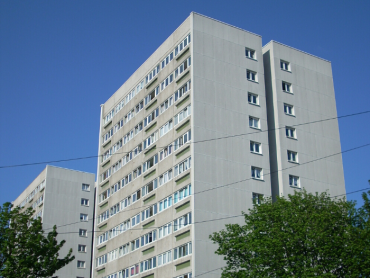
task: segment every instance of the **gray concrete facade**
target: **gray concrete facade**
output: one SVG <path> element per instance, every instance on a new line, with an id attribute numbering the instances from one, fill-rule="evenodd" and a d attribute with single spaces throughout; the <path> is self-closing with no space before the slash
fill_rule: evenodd
<path id="1" fill-rule="evenodd" d="M 92 248 L 94 209 L 94 189 L 95 175 L 90 173 L 76 171 L 48 165 L 12 204 L 26 208 L 33 206 L 35 210 L 35 217 L 42 217 L 43 228 L 46 234 L 51 231 L 52 227 L 56 224 L 58 234 L 57 238 L 58 242 L 65 240 L 66 242 L 59 253 L 61 258 L 67 254 L 70 248 L 72 248 L 75 259 L 67 265 L 55 273 L 53 277 L 65 278 L 78 277 L 90 277 Z M 86 221 L 80 221 L 80 213 L 87 215 Z M 86 230 L 86 235 L 80 235 L 80 229 Z M 84 190 L 83 185 L 89 185 L 89 189 Z M 82 199 L 88 200 L 86 204 L 82 205 Z M 78 267 L 78 261 L 85 262 Z M 79 244 L 81 246 L 79 251 Z"/>
<path id="2" fill-rule="evenodd" d="M 345 189 L 340 140 L 332 72 L 331 63 L 325 60 L 274 41 L 270 41 L 263 49 L 263 53 L 266 78 L 267 106 L 269 131 L 271 175 L 273 196 L 285 196 L 292 193 L 298 189 L 304 188 L 309 192 L 320 192 L 327 191 L 332 196 L 345 194 Z M 297 156 L 296 161 L 288 160 L 288 151 L 296 152 Z M 292 183 L 289 179 L 289 175 L 299 177 L 298 184 Z M 293 136 L 287 135 L 286 126 L 295 129 Z M 283 81 L 290 85 L 289 91 L 283 89 Z M 289 68 L 284 68 L 281 62 L 285 63 Z M 288 110 L 283 106 L 290 106 L 292 111 Z"/>
<path id="3" fill-rule="evenodd" d="M 199 275 L 206 277 L 220 277 L 220 269 L 224 264 L 222 257 L 213 254 L 217 247 L 209 239 L 209 235 L 224 228 L 229 223 L 243 223 L 242 211 L 247 212 L 260 197 L 269 197 L 275 194 L 288 194 L 302 187 L 289 187 L 289 174 L 299 177 L 300 185 L 319 192 L 329 189 L 330 193 L 345 192 L 341 160 L 332 158 L 309 171 L 305 166 L 275 175 L 270 174 L 291 164 L 285 161 L 287 149 L 298 153 L 299 160 L 294 165 L 310 159 L 306 154 L 315 149 L 316 158 L 340 150 L 338 126 L 320 126 L 317 130 L 311 127 L 307 131 L 307 136 L 297 129 L 298 138 L 282 143 L 285 133 L 269 129 L 336 115 L 334 92 L 330 64 L 314 57 L 288 48 L 293 53 L 286 56 L 277 52 L 268 59 L 269 44 L 263 48 L 261 36 L 195 13 L 191 14 L 170 36 L 101 107 L 97 190 L 95 215 L 96 219 L 93 258 L 93 277 L 100 278 L 152 277 L 171 278 L 188 278 Z M 304 93 L 300 86 L 306 88 L 303 96 L 295 101 L 283 99 L 275 88 L 282 79 L 271 61 L 282 57 L 290 62 L 292 69 L 283 80 L 293 86 L 295 96 Z M 319 111 L 304 106 L 311 92 L 323 102 Z M 280 105 L 286 102 L 294 107 L 295 115 L 285 121 Z M 316 89 L 309 87 L 316 79 L 322 82 Z M 332 170 L 339 171 L 339 177 L 329 177 Z M 313 136 L 315 141 L 304 141 L 304 137 Z M 317 145 L 331 148 L 324 151 L 315 147 Z M 315 179 L 308 178 L 319 170 Z M 325 112 L 324 104 L 331 107 Z M 186 86 L 180 97 L 179 91 Z M 168 235 L 163 232 L 166 227 Z"/>

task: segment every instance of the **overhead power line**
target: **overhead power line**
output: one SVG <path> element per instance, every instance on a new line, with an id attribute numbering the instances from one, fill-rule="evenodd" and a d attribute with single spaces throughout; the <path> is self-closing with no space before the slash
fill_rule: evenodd
<path id="1" fill-rule="evenodd" d="M 35 165 L 55 163 L 65 162 L 72 161 L 88 159 L 100 157 L 104 155 L 91 155 L 93 156 L 88 156 L 73 158 L 54 160 L 39 162 L 25 163 L 21 164 L 7 165 L 0 166 L 0 169 L 9 168 L 29 166 Z M 196 141 L 192 141 L 185 144 L 192 144 L 208 142 L 218 140 L 237 137 L 249 135 L 258 133 L 271 131 L 275 130 L 284 129 L 286 126 L 271 129 L 261 130 L 253 132 L 224 136 Z M 311 124 L 338 119 L 360 115 L 370 113 L 370 109 L 362 112 L 354 113 L 341 116 L 324 119 L 315 121 L 298 124 L 294 125 L 289 125 L 292 127 L 296 127 L 304 125 Z M 126 154 L 130 152 L 117 152 L 113 154 L 113 155 L 122 154 Z M 169 145 L 167 145 L 163 147 L 157 147 L 154 149 L 164 149 Z"/>
<path id="2" fill-rule="evenodd" d="M 241 215 L 234 215 L 226 217 L 218 218 L 214 219 L 206 220 L 195 222 L 188 224 L 189 225 L 199 224 L 204 223 L 227 219 L 239 217 L 243 216 L 243 214 L 239 214 Z M 330 198 L 333 198 L 345 195 L 348 194 L 347 195 L 359 192 L 361 191 L 370 190 L 369 186 L 368 188 L 363 189 L 350 192 L 346 193 L 346 194 L 342 194 L 334 196 L 330 196 Z M 126 230 L 116 230 L 122 232 L 130 230 L 149 230 L 149 228 L 145 228 L 141 227 L 143 228 L 130 228 Z M 101 231 L 93 230 L 91 231 L 86 231 L 89 233 L 98 233 L 100 232 L 103 233 L 107 231 Z M 60 234 L 67 234 L 80 233 L 77 231 L 75 232 L 67 232 L 57 233 Z M 161 227 L 155 227 L 151 226 L 150 229 L 156 229 Z M 73 223 L 72 224 L 82 223 L 81 222 L 80 220 L 79 222 Z M 181 226 L 179 223 L 177 226 Z M 177 225 L 173 225 L 174 227 Z M 46 229 L 43 231 L 47 230 L 49 229 Z"/>
<path id="3" fill-rule="evenodd" d="M 370 146 L 370 143 L 364 145 L 356 147 L 343 151 L 323 157 L 316 159 L 303 163 L 298 164 L 290 167 L 284 168 L 279 170 L 264 174 L 264 176 L 266 176 L 286 170 L 304 165 L 317 161 L 331 157 L 337 155 L 345 153 L 352 151 L 369 146 Z M 223 185 L 200 191 L 190 194 L 193 195 L 200 194 L 209 191 L 214 190 L 228 186 L 242 182 L 244 182 L 250 180 L 255 180 L 252 178 L 249 178 L 241 180 L 238 181 Z M 142 206 L 119 211 L 118 213 L 127 212 L 132 210 L 136 210 L 149 207 L 153 205 L 145 205 L 147 206 Z M 76 221 L 78 222 L 74 222 L 58 226 L 58 227 L 62 227 L 80 223 L 80 221 Z M 249 192 L 253 192 L 252 191 L 244 189 L 239 189 L 233 188 L 231 189 Z M 98 216 L 94 218 L 87 221 L 91 221 L 100 217 Z M 346 195 L 346 194 L 342 194 L 339 196 L 345 195 Z M 351 193 L 347 193 L 347 196 L 349 194 Z M 338 196 L 334 196 L 332 197 L 336 197 Z"/>

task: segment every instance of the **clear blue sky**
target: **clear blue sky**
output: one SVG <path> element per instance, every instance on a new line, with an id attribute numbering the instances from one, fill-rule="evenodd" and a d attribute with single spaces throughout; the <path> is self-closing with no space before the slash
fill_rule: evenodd
<path id="1" fill-rule="evenodd" d="M 1 1 L 0 3 L 0 166 L 97 155 L 98 143 L 100 107 L 185 19 L 194 11 L 261 35 L 264 45 L 272 39 L 332 61 L 338 116 L 370 109 L 369 67 L 370 63 L 370 1 L 161 1 Z M 0 169 L 0 204 L 14 200 L 44 168 L 43 164 L 24 167 Z M 368 187 L 370 176 L 370 147 L 343 155 L 346 188 L 348 192 Z M 339 121 L 342 151 L 370 142 L 370 114 L 344 119 Z M 53 164 L 57 166 L 96 173 L 97 158 L 84 160 Z M 361 193 L 347 196 L 353 200 L 361 200 Z"/>

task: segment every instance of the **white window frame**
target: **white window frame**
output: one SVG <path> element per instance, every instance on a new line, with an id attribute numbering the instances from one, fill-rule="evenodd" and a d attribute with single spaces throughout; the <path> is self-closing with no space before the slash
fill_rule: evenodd
<path id="1" fill-rule="evenodd" d="M 81 205 L 84 206 L 89 206 L 89 199 L 81 198 Z"/>
<path id="2" fill-rule="evenodd" d="M 258 83 L 258 77 L 257 72 L 247 69 L 246 72 L 246 74 L 247 80 Z"/>
<path id="3" fill-rule="evenodd" d="M 290 63 L 286 61 L 282 60 L 280 60 L 280 69 L 286 71 L 291 72 L 290 65 Z"/>
<path id="4" fill-rule="evenodd" d="M 252 179 L 259 180 L 263 180 L 263 169 L 259 167 L 253 166 L 251 166 L 251 175 Z M 259 175 L 261 177 L 258 177 L 258 173 Z"/>
<path id="5" fill-rule="evenodd" d="M 86 262 L 84 261 L 78 260 L 77 263 L 77 268 L 84 269 L 86 268 Z"/>
<path id="6" fill-rule="evenodd" d="M 284 103 L 284 113 L 287 115 L 291 116 L 295 116 L 294 106 L 286 103 Z"/>
<path id="7" fill-rule="evenodd" d="M 301 188 L 300 183 L 300 178 L 298 176 L 290 175 L 289 176 L 289 185 L 292 187 L 297 188 Z M 296 184 L 298 185 L 293 185 Z"/>
<path id="8" fill-rule="evenodd" d="M 294 151 L 288 150 L 287 151 L 288 161 L 294 163 L 298 163 L 298 153 Z"/>
<path id="9" fill-rule="evenodd" d="M 284 81 L 282 81 L 282 91 L 284 92 L 293 94 L 292 85 L 291 83 Z"/>
<path id="10" fill-rule="evenodd" d="M 78 252 L 85 253 L 87 252 L 87 246 L 82 244 L 78 244 Z"/>
<path id="11" fill-rule="evenodd" d="M 90 185 L 88 184 L 84 184 L 83 182 L 82 187 L 82 191 L 86 191 L 89 192 L 90 190 Z"/>
<path id="12" fill-rule="evenodd" d="M 287 138 L 296 139 L 297 139 L 296 129 L 292 127 L 286 126 L 285 129 L 285 134 Z M 293 136 L 291 136 L 291 133 L 293 133 Z M 289 135 L 287 134 L 288 132 L 289 134 Z"/>
<path id="13" fill-rule="evenodd" d="M 252 196 L 253 205 L 254 204 L 260 205 L 261 204 L 264 197 L 264 195 L 259 193 L 254 193 L 253 191 Z"/>
<path id="14" fill-rule="evenodd" d="M 248 92 L 248 103 L 252 105 L 256 105 L 259 106 L 259 95 L 257 94 L 253 94 L 255 93 Z M 253 98 L 255 98 L 256 102 L 253 102 Z"/>
<path id="15" fill-rule="evenodd" d="M 252 128 L 256 129 L 260 129 L 260 119 L 256 117 L 250 116 L 249 117 L 249 127 Z M 255 124 L 257 121 L 257 126 L 255 126 Z M 252 125 L 250 124 L 253 123 Z M 252 119 L 252 123 L 251 121 Z"/>
<path id="16" fill-rule="evenodd" d="M 255 60 L 257 60 L 256 55 L 256 51 L 250 48 L 245 47 L 245 56 L 250 59 Z"/>
<path id="17" fill-rule="evenodd" d="M 79 236 L 82 237 L 87 237 L 87 230 L 85 229 L 79 229 Z"/>
<path id="18" fill-rule="evenodd" d="M 83 222 L 87 222 L 88 220 L 88 214 L 80 213 L 80 221 Z"/>
<path id="19" fill-rule="evenodd" d="M 252 141 L 250 141 L 250 152 L 257 154 L 262 154 L 262 144 L 258 142 Z M 258 145 L 258 147 L 259 151 L 256 151 L 256 145 Z"/>

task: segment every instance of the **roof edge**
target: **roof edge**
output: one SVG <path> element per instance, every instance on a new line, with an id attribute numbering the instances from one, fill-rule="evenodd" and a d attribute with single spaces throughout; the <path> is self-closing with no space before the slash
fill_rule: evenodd
<path id="1" fill-rule="evenodd" d="M 279 42 L 274 40 L 272 40 L 270 41 L 262 47 L 262 49 L 269 45 L 271 43 L 276 43 L 281 45 L 292 49 L 303 53 L 313 57 L 317 58 L 326 62 L 330 63 L 332 62 L 328 60 L 315 55 L 309 53 L 298 49 L 285 44 Z"/>
<path id="2" fill-rule="evenodd" d="M 243 31 L 257 36 L 262 38 L 262 36 L 258 34 L 252 32 L 230 24 L 216 19 L 212 18 L 196 12 L 192 11 L 190 14 L 190 15 L 194 14 L 210 19 L 221 23 L 237 29 Z"/>

